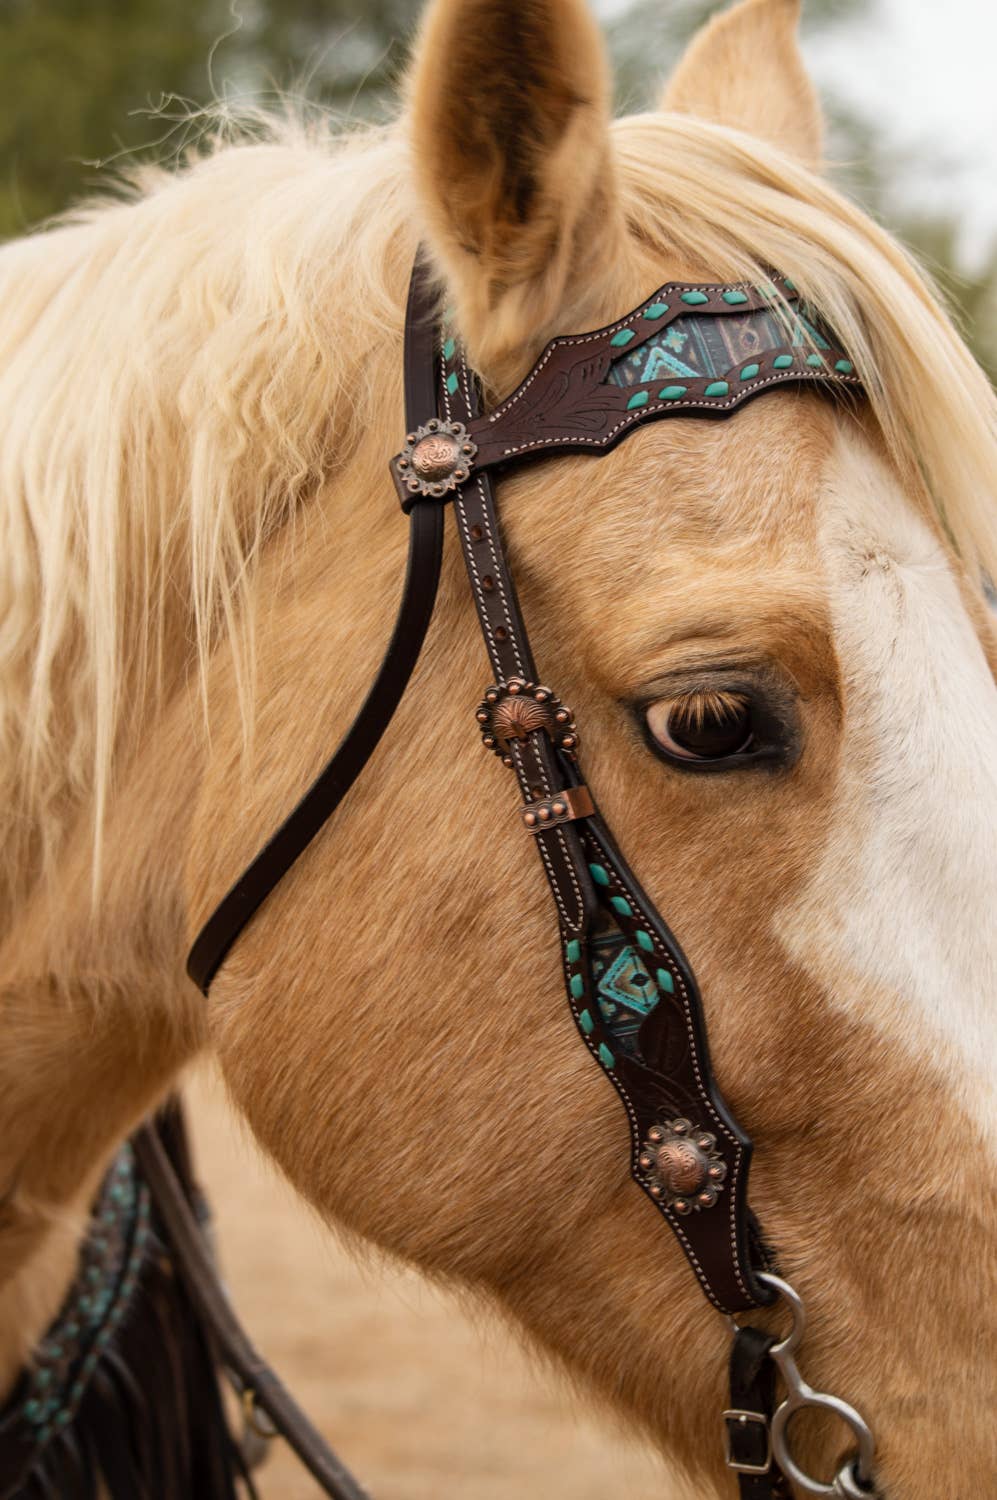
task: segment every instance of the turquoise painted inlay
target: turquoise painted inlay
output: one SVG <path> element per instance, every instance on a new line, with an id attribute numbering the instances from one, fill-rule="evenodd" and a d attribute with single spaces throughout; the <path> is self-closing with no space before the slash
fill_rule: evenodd
<path id="1" fill-rule="evenodd" d="M 655 320 L 663 316 L 669 309 L 669 304 L 662 302 L 657 302 L 650 305 L 645 311 L 643 315 L 645 319 L 651 320 Z"/>
<path id="2" fill-rule="evenodd" d="M 682 293 L 682 300 L 689 305 L 698 306 L 705 304 L 709 301 L 708 295 L 700 291 L 693 290 Z"/>
<path id="3" fill-rule="evenodd" d="M 747 294 L 743 291 L 734 289 L 723 292 L 723 300 L 730 305 L 740 305 L 745 303 L 749 300 Z"/>
<path id="4" fill-rule="evenodd" d="M 611 905 L 618 914 L 626 916 L 631 915 L 631 908 L 629 903 L 625 898 L 618 896 L 611 897 Z"/>
<path id="5" fill-rule="evenodd" d="M 685 396 L 687 392 L 687 387 L 678 385 L 666 387 L 659 392 L 659 400 L 670 401 L 678 400 Z"/>
<path id="6" fill-rule="evenodd" d="M 745 366 L 740 373 L 740 380 L 745 381 L 755 378 L 759 373 L 760 366 L 756 363 L 752 363 Z"/>
<path id="7" fill-rule="evenodd" d="M 812 353 L 807 356 L 807 365 L 814 368 L 819 368 L 823 366 L 824 362 L 820 355 Z"/>
<path id="8" fill-rule="evenodd" d="M 446 382 L 446 387 L 450 395 L 455 395 L 458 389 L 459 380 L 456 372 L 453 372 L 448 375 Z"/>
<path id="9" fill-rule="evenodd" d="M 589 1011 L 586 1009 L 580 1012 L 578 1019 L 583 1032 L 587 1035 L 591 1035 L 595 1027 L 594 1021 Z"/>
<path id="10" fill-rule="evenodd" d="M 632 329 L 623 329 L 616 333 L 611 340 L 612 347 L 626 347 L 633 339 L 635 335 Z"/>
<path id="11" fill-rule="evenodd" d="M 583 997 L 585 992 L 585 982 L 583 976 L 576 974 L 571 977 L 569 986 L 571 995 L 578 1000 Z"/>
<path id="12" fill-rule="evenodd" d="M 656 972 L 656 978 L 659 988 L 664 992 L 670 994 L 674 994 L 674 982 L 672 974 L 667 970 L 659 968 Z"/>
<path id="13" fill-rule="evenodd" d="M 726 396 L 729 392 L 729 384 L 725 381 L 715 381 L 706 387 L 704 394 L 708 397 L 721 397 Z"/>
<path id="14" fill-rule="evenodd" d="M 448 361 L 452 359 L 454 355 L 456 347 L 455 340 L 449 337 L 444 344 L 443 349 L 444 358 Z"/>
<path id="15" fill-rule="evenodd" d="M 627 407 L 628 410 L 634 410 L 642 407 L 646 405 L 650 399 L 648 391 L 641 391 L 634 394 L 629 401 Z"/>
<path id="16" fill-rule="evenodd" d="M 600 1060 L 606 1068 L 611 1069 L 615 1067 L 615 1059 L 613 1054 L 604 1043 L 600 1043 L 598 1051 L 598 1055 Z"/>
<path id="17" fill-rule="evenodd" d="M 581 957 L 581 941 L 572 939 L 566 946 L 566 954 L 567 958 L 570 963 L 575 963 L 579 961 Z"/>
<path id="18" fill-rule="evenodd" d="M 853 371 L 853 364 L 845 358 L 836 362 L 834 369 L 843 374 L 851 374 Z"/>
<path id="19" fill-rule="evenodd" d="M 783 278 L 786 290 L 794 292 L 797 290 L 795 283 L 789 278 Z"/>
<path id="20" fill-rule="evenodd" d="M 646 951 L 652 951 L 654 945 L 650 934 L 643 930 L 637 930 L 636 937 L 639 946 Z"/>
<path id="21" fill-rule="evenodd" d="M 773 367 L 780 370 L 790 368 L 793 363 L 793 356 L 789 355 L 780 355 L 775 358 L 773 362 Z"/>
<path id="22" fill-rule="evenodd" d="M 607 872 L 604 867 L 596 863 L 591 863 L 589 869 L 592 877 L 596 884 L 606 888 L 609 884 L 609 877 Z"/>

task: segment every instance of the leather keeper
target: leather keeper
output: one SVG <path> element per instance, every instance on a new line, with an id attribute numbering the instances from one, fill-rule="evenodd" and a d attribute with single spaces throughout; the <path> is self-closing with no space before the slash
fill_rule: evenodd
<path id="1" fill-rule="evenodd" d="M 580 785 L 553 794 L 549 797 L 523 805 L 519 811 L 524 825 L 531 834 L 538 834 L 550 827 L 592 816 L 595 810 L 591 796 L 586 786 Z"/>

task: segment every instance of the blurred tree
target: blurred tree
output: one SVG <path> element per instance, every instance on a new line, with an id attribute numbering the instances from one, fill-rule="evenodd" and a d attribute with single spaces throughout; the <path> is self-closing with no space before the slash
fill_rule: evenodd
<path id="1" fill-rule="evenodd" d="M 274 103 L 284 90 L 346 115 L 377 116 L 386 111 L 423 0 L 0 0 L 0 221 L 0 238 L 22 232 L 107 180 L 97 168 L 124 154 L 164 156 L 188 139 L 187 115 L 207 103 Z M 987 262 L 969 275 L 961 269 L 954 225 L 922 218 L 908 223 L 887 188 L 895 176 L 878 135 L 862 118 L 830 101 L 832 160 L 842 163 L 836 179 L 902 236 L 938 275 L 962 317 L 963 328 L 993 377 L 997 372 L 997 244 Z M 618 104 L 625 111 L 648 107 L 689 38 L 717 8 L 718 0 L 592 0 L 608 31 L 616 71 Z M 868 0 L 806 0 L 804 34 L 815 42 L 868 8 Z"/>

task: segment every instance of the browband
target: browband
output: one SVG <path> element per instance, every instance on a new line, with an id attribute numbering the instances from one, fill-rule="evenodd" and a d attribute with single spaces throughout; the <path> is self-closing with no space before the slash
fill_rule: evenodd
<path id="1" fill-rule="evenodd" d="M 751 1142 L 730 1114 L 712 1076 L 699 989 L 681 949 L 616 845 L 577 769 L 579 737 L 570 709 L 543 683 L 535 667 L 499 531 L 491 478 L 496 469 L 560 451 L 606 452 L 637 424 L 670 416 L 726 416 L 763 391 L 788 383 L 811 383 L 829 389 L 859 387 L 851 362 L 827 330 L 808 317 L 791 282 L 776 275 L 764 286 L 668 284 L 629 315 L 597 332 L 552 340 L 519 388 L 487 415 L 480 412 L 478 388 L 457 338 L 435 335 L 435 299 L 428 269 L 420 259 L 413 273 L 406 329 L 406 446 L 391 462 L 392 477 L 412 530 L 409 568 L 395 632 L 374 686 L 343 744 L 277 833 L 212 914 L 192 947 L 187 970 L 204 991 L 232 944 L 270 891 L 331 815 L 376 746 L 412 673 L 432 610 L 439 575 L 441 499 L 452 503 L 494 679 L 476 712 L 484 743 L 515 771 L 523 796 L 521 823 L 540 853 L 558 912 L 568 1001 L 581 1037 L 620 1095 L 631 1125 L 631 1174 L 675 1232 L 709 1300 L 726 1314 L 773 1301 L 758 1273 L 772 1268 L 746 1201 Z"/>

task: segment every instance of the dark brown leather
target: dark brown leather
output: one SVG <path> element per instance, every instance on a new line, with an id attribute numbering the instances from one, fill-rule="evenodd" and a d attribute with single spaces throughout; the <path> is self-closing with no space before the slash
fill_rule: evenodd
<path id="1" fill-rule="evenodd" d="M 746 283 L 735 286 L 712 284 L 668 283 L 628 316 L 591 333 L 554 338 L 520 386 L 490 413 L 472 416 L 459 366 L 456 344 L 444 373 L 459 380 L 458 390 L 443 392 L 456 420 L 463 421 L 477 450 L 469 464 L 470 478 L 463 488 L 473 488 L 475 477 L 496 467 L 516 464 L 557 452 L 586 451 L 596 454 L 610 450 L 638 425 L 670 416 L 724 417 L 775 385 L 816 383 L 825 388 L 854 389 L 861 384 L 846 354 L 832 343 L 818 353 L 806 344 L 786 344 L 747 357 L 724 378 L 664 376 L 639 388 L 606 383 L 611 364 L 653 338 L 678 319 L 693 316 L 741 317 L 773 306 L 773 295 Z M 408 511 L 416 501 L 406 483 L 410 471 L 399 470 L 400 453 L 390 467 L 402 508 Z M 799 300 L 795 287 L 776 275 L 770 285 L 790 308 Z M 661 389 L 684 390 L 684 396 L 660 400 Z M 682 300 L 685 295 L 705 299 L 692 305 Z M 749 379 L 741 379 L 741 369 L 757 371 Z M 734 293 L 744 300 L 733 304 L 724 299 Z M 726 394 L 706 395 L 708 390 L 722 387 Z M 431 414 L 427 407 L 413 429 Z"/>
<path id="2" fill-rule="evenodd" d="M 536 838 L 557 910 L 564 945 L 569 1001 L 577 1023 L 584 1010 L 595 1023 L 591 1032 L 578 1023 L 584 1042 L 608 1074 L 625 1105 L 631 1126 L 633 1175 L 646 1192 L 651 1184 L 637 1164 L 643 1141 L 651 1127 L 676 1117 L 687 1117 L 695 1128 L 713 1133 L 728 1174 L 715 1206 L 682 1217 L 650 1198 L 672 1226 L 708 1298 L 722 1311 L 733 1312 L 771 1301 L 771 1294 L 755 1279 L 748 1241 L 747 1178 L 752 1145 L 726 1109 L 712 1076 L 698 989 L 681 949 L 638 884 L 595 809 L 591 817 L 537 831 Z M 502 542 L 489 473 L 476 472 L 454 496 L 454 512 L 490 665 L 499 685 L 515 678 L 539 681 Z M 653 961 L 673 975 L 674 994 L 664 994 L 641 1030 L 641 1058 L 622 1056 L 601 1023 L 598 1003 L 590 993 L 584 952 L 588 936 L 598 920 L 614 922 L 632 937 L 639 928 L 653 947 Z M 578 782 L 577 766 L 556 749 L 546 731 L 541 729 L 511 745 L 513 763 L 525 804 Z M 472 423 L 477 410 L 477 391 L 461 351 L 443 372 L 438 415 L 447 422 Z M 594 863 L 606 872 L 610 883 L 598 895 L 589 867 Z M 610 905 L 614 896 L 627 902 L 633 916 L 624 918 Z M 581 958 L 569 963 L 568 944 L 579 944 Z M 572 994 L 571 982 L 586 981 L 583 995 Z"/>

